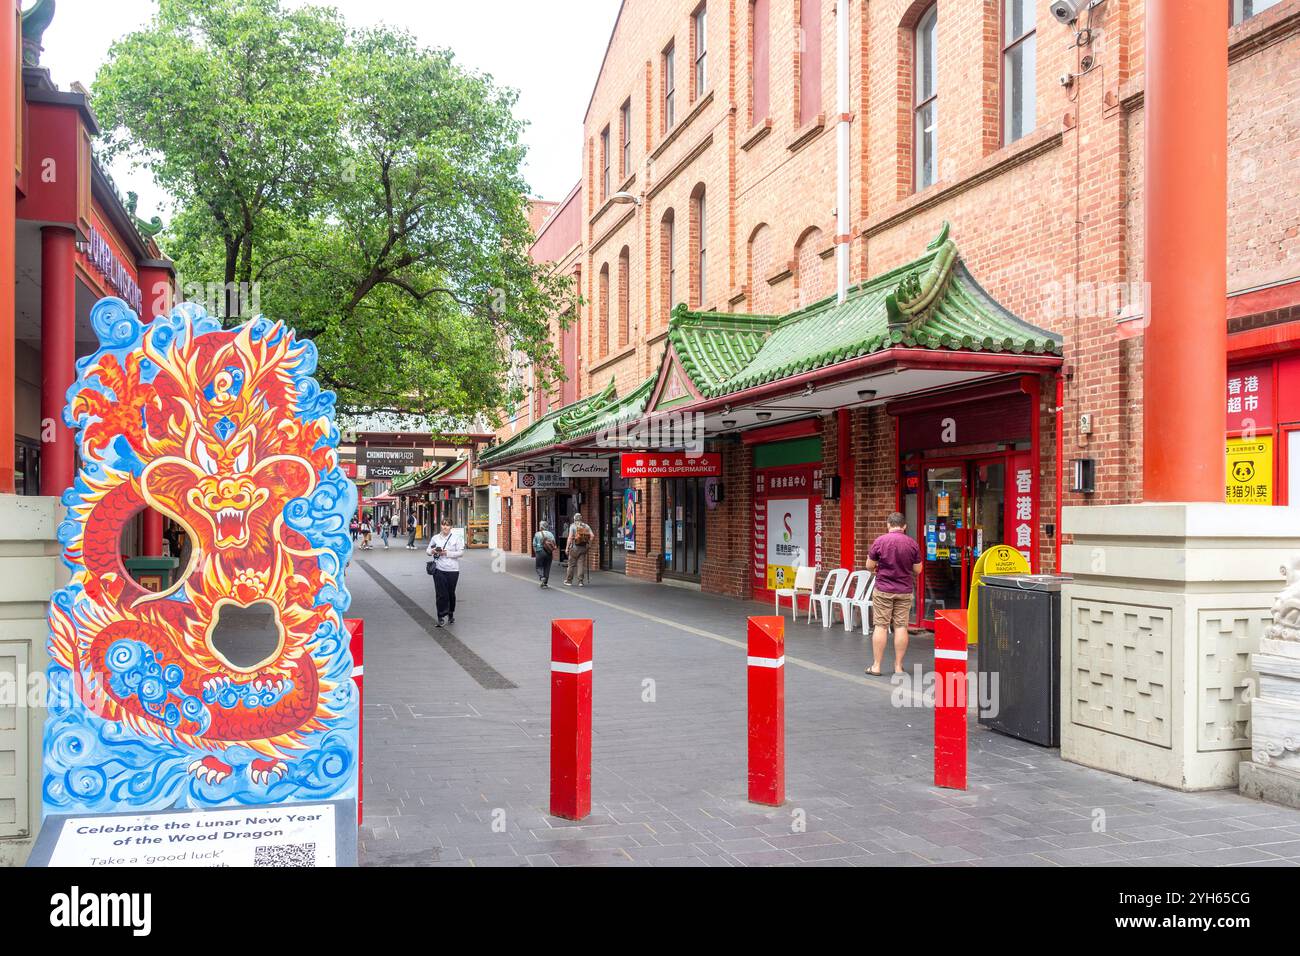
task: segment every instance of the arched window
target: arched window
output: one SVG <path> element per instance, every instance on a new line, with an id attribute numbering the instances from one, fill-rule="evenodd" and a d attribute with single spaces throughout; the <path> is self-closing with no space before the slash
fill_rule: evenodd
<path id="1" fill-rule="evenodd" d="M 671 310 L 677 304 L 679 291 L 676 273 L 675 238 L 675 215 L 672 209 L 665 212 L 661 221 L 660 238 L 660 315 L 662 324 L 667 324 Z"/>
<path id="2" fill-rule="evenodd" d="M 772 288 L 767 280 L 771 270 L 771 228 L 765 224 L 761 224 L 752 231 L 748 245 L 747 284 L 749 286 L 750 312 L 756 314 L 773 314 L 773 301 Z"/>
<path id="3" fill-rule="evenodd" d="M 798 294 L 798 307 L 802 308 L 826 297 L 829 292 L 830 273 L 828 260 L 822 259 L 823 234 L 821 230 L 815 227 L 805 231 L 796 248 L 796 283 Z"/>
<path id="4" fill-rule="evenodd" d="M 598 355 L 603 358 L 609 353 L 609 266 L 606 262 L 601 268 L 599 275 L 599 286 L 597 307 L 598 311 Z"/>
<path id="5" fill-rule="evenodd" d="M 937 20 L 938 8 L 935 4 L 927 10 L 917 24 L 914 35 L 913 92 L 914 131 L 913 144 L 915 166 L 914 185 L 918 191 L 937 182 Z"/>
<path id="6" fill-rule="evenodd" d="M 706 192 L 703 183 L 695 187 L 691 197 L 691 223 L 690 234 L 691 256 L 691 274 L 689 296 L 691 308 L 702 308 L 707 296 L 707 234 L 706 211 Z"/>
<path id="7" fill-rule="evenodd" d="M 630 339 L 630 297 L 629 292 L 630 270 L 630 251 L 625 245 L 620 253 L 618 263 L 618 346 L 621 348 L 627 345 Z"/>

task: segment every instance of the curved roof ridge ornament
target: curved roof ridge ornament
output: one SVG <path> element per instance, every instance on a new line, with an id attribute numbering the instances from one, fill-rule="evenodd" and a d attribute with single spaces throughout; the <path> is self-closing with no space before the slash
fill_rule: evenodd
<path id="1" fill-rule="evenodd" d="M 578 429 L 587 421 L 593 419 L 617 400 L 616 377 L 612 376 L 609 383 L 599 394 L 576 404 L 568 410 L 561 413 L 555 422 L 554 428 L 557 435 L 567 435 Z"/>
<path id="2" fill-rule="evenodd" d="M 888 325 L 891 330 L 910 331 L 923 322 L 929 309 L 939 297 L 952 273 L 952 268 L 958 257 L 956 245 L 949 237 L 950 225 L 945 221 L 938 236 L 927 245 L 927 250 L 935 253 L 924 273 L 910 270 L 899 282 L 895 290 L 887 295 L 885 302 L 888 315 Z"/>

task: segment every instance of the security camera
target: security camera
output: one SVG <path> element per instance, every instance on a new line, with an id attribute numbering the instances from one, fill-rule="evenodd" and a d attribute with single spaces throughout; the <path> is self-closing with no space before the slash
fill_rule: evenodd
<path id="1" fill-rule="evenodd" d="M 1084 0 L 1053 0 L 1049 9 L 1053 17 L 1062 23 L 1069 24 L 1077 20 L 1080 9 L 1084 4 Z"/>

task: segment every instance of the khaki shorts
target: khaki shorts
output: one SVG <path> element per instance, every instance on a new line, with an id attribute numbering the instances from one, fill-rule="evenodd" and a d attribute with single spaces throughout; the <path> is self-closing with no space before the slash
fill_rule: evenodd
<path id="1" fill-rule="evenodd" d="M 883 626 L 889 628 L 907 627 L 910 621 L 914 596 L 911 592 L 903 593 L 888 592 L 877 589 L 873 594 L 872 602 L 873 622 L 875 626 Z"/>

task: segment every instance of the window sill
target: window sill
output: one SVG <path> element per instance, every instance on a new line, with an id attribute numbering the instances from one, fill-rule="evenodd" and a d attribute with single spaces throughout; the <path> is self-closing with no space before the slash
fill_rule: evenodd
<path id="1" fill-rule="evenodd" d="M 785 264 L 767 277 L 766 280 L 769 285 L 774 286 L 791 277 L 794 271 L 795 263 L 791 261 Z"/>
<path id="2" fill-rule="evenodd" d="M 749 297 L 750 291 L 748 286 L 743 285 L 733 289 L 728 297 L 728 304 L 733 307 L 743 302 Z"/>
<path id="3" fill-rule="evenodd" d="M 610 366 L 616 364 L 629 356 L 634 355 L 637 350 L 637 343 L 634 342 L 626 346 L 621 347 L 616 351 L 602 358 L 596 363 L 588 367 L 588 374 L 595 374 Z"/>
<path id="4" fill-rule="evenodd" d="M 740 148 L 744 151 L 750 150 L 769 135 L 772 130 L 773 122 L 771 118 L 767 117 L 754 127 L 754 128 L 740 145 Z"/>
<path id="5" fill-rule="evenodd" d="M 713 101 L 715 93 L 711 90 L 698 100 L 686 114 L 662 139 L 649 155 L 649 160 L 654 161 L 674 142 L 679 138 L 681 134 L 702 111 Z"/>
<path id="6" fill-rule="evenodd" d="M 787 149 L 793 152 L 797 152 L 818 137 L 825 130 L 825 113 L 819 113 L 814 120 L 807 124 L 795 134 L 794 138 L 787 144 Z"/>

